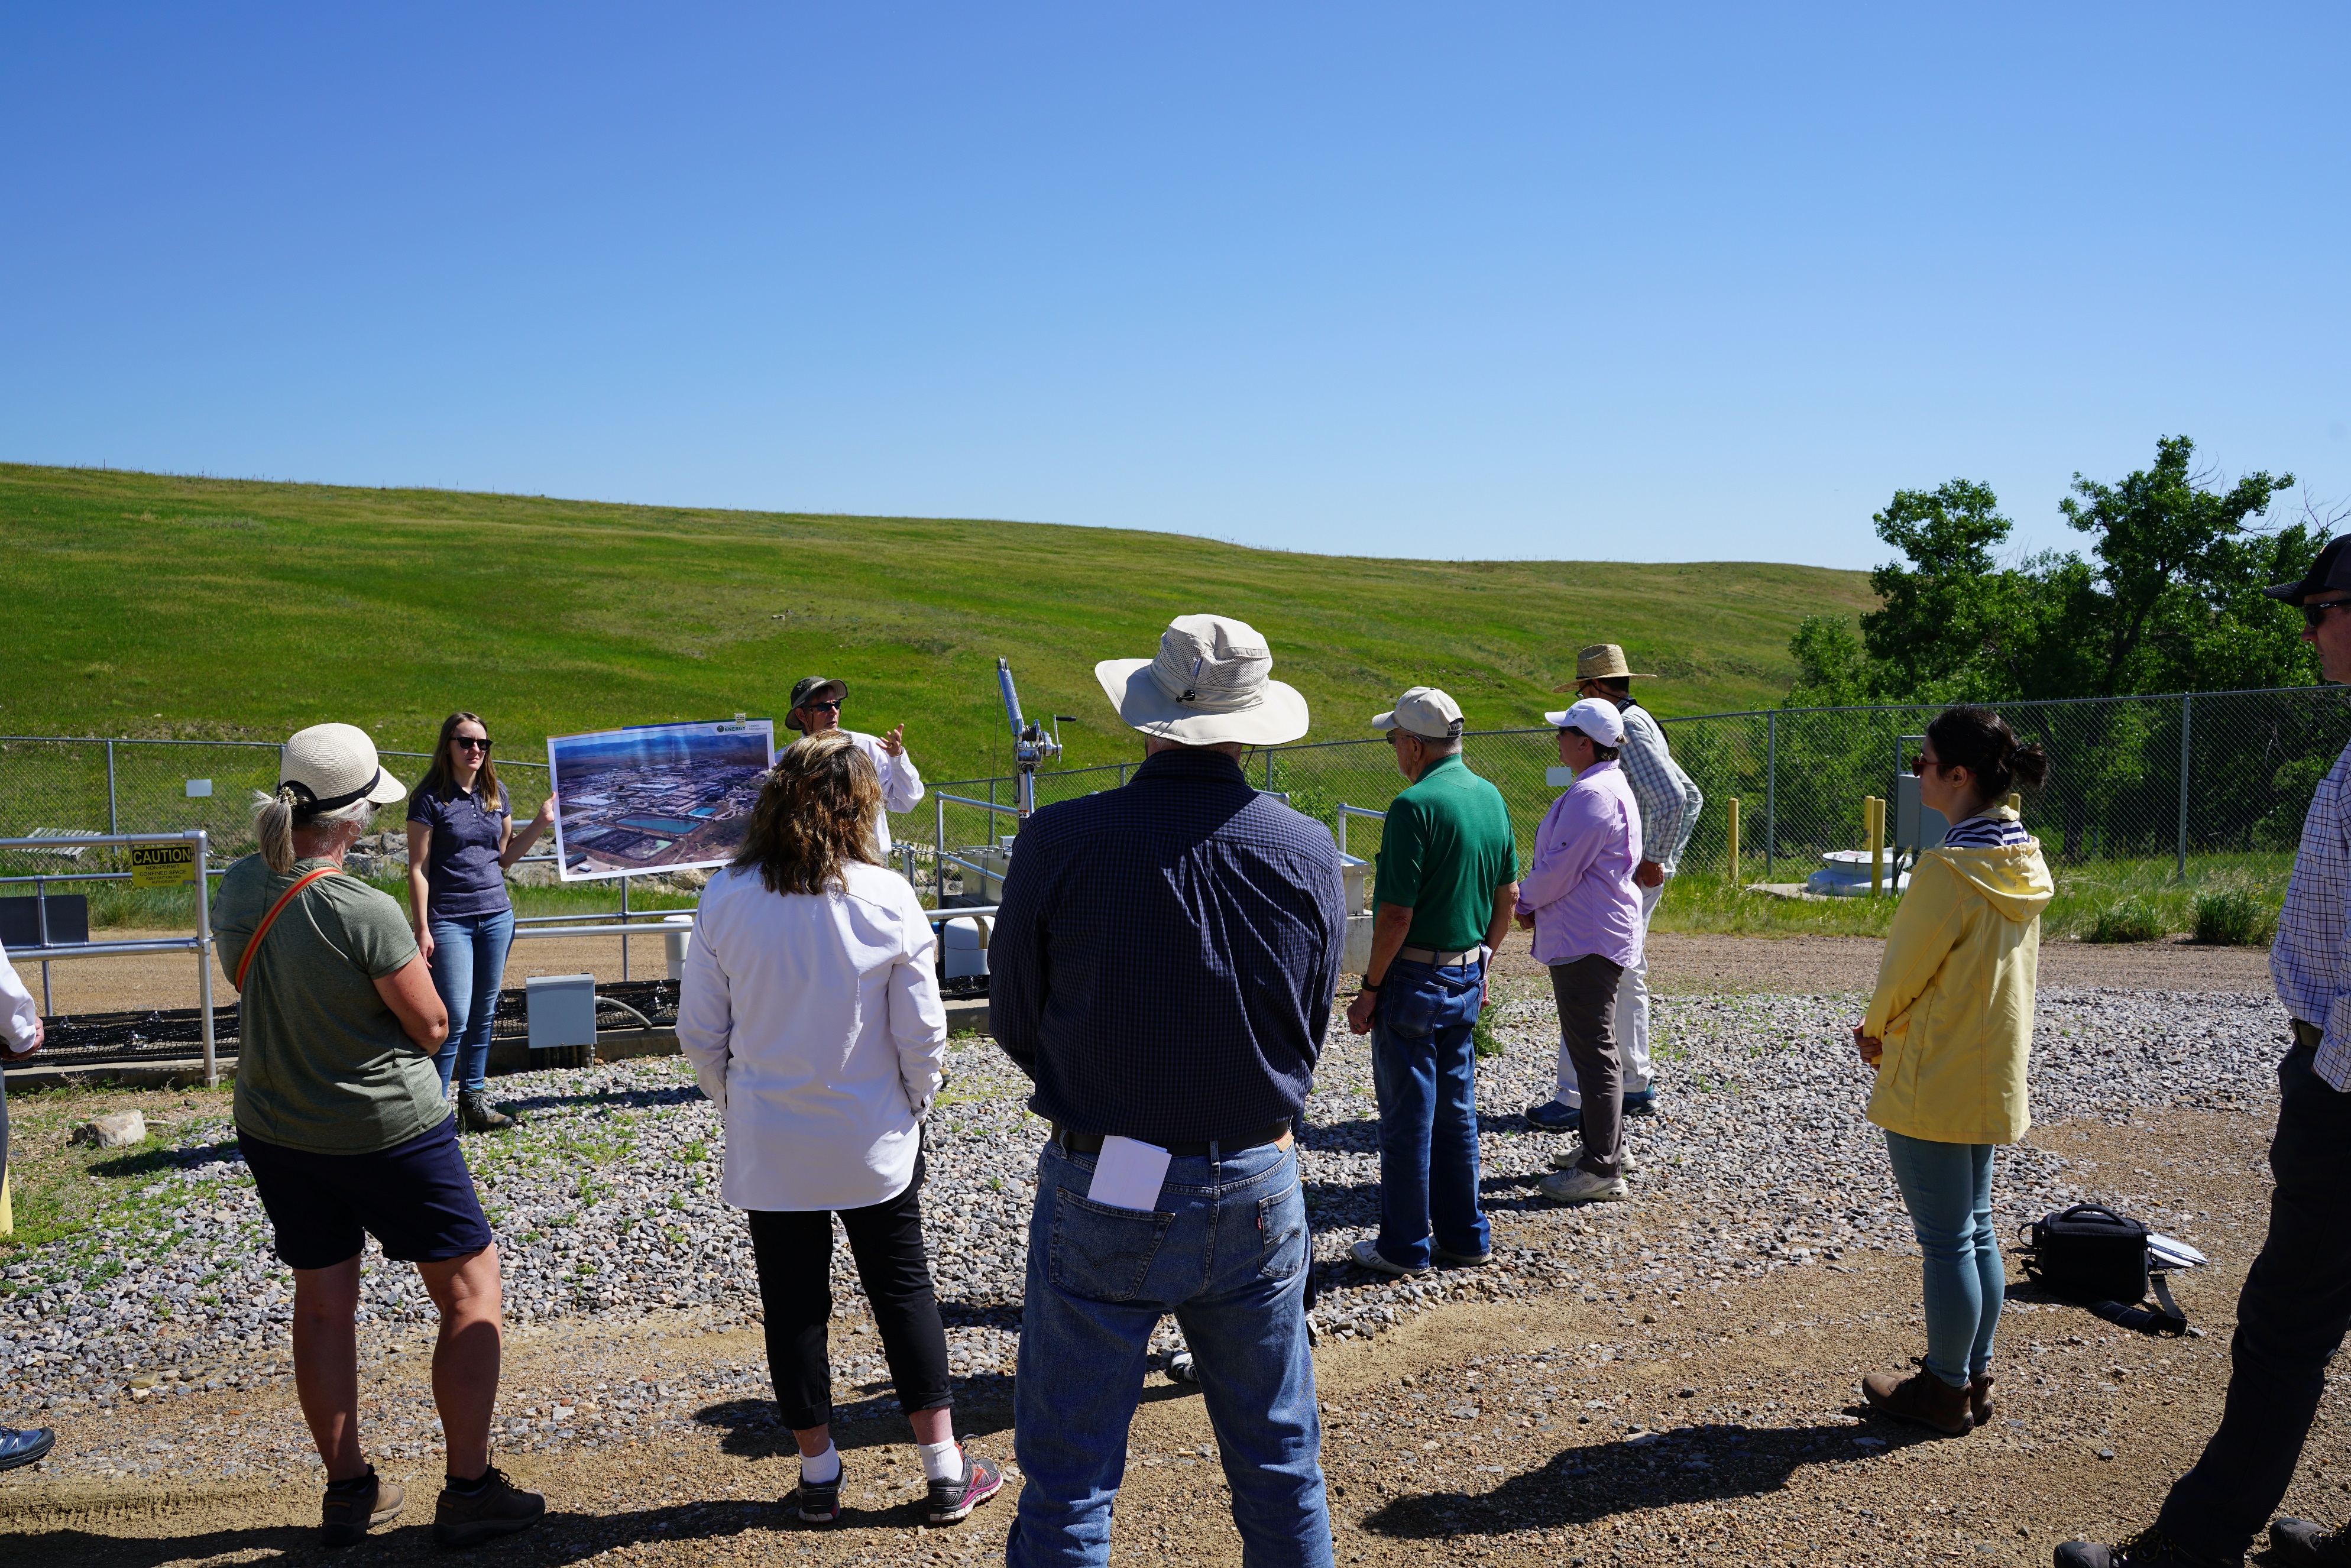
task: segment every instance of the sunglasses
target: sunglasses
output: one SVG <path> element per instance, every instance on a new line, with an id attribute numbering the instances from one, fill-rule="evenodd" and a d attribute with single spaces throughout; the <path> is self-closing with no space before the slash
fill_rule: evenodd
<path id="1" fill-rule="evenodd" d="M 451 743 L 455 748 L 466 750 L 478 749 L 486 752 L 492 747 L 492 741 L 486 737 L 455 737 Z"/>
<path id="2" fill-rule="evenodd" d="M 842 705 L 840 701 L 831 701 L 801 704 L 803 710 L 812 712 L 832 712 L 837 713 L 841 710 Z"/>
<path id="3" fill-rule="evenodd" d="M 2314 603 L 2305 601 L 2300 607 L 2304 617 L 2306 629 L 2315 630 L 2322 624 L 2329 612 L 2339 610 L 2351 610 L 2351 599 Z"/>

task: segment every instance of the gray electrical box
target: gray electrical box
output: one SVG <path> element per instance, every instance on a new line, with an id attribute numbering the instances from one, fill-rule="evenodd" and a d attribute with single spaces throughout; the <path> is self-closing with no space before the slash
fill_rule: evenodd
<path id="1" fill-rule="evenodd" d="M 528 1046 L 532 1052 L 564 1047 L 594 1047 L 597 1036 L 594 976 L 585 975 L 530 977 L 526 981 Z"/>
<path id="2" fill-rule="evenodd" d="M 1914 852 L 1941 845 L 1950 827 L 1942 812 L 1923 807 L 1917 776 L 1904 771 L 1894 779 L 1894 823 L 1891 841 L 1897 851 Z"/>

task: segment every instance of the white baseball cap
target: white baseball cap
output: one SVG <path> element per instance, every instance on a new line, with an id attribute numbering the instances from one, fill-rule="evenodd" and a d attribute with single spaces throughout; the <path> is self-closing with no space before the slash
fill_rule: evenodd
<path id="1" fill-rule="evenodd" d="M 381 805 L 399 801 L 408 794 L 404 785 L 381 769 L 371 738 L 362 730 L 349 724 L 330 723 L 306 727 L 290 737 L 282 749 L 279 786 L 294 788 L 306 813 L 334 810 L 363 800 Z"/>
<path id="2" fill-rule="evenodd" d="M 1464 721 L 1459 707 L 1447 693 L 1437 688 L 1416 686 L 1407 689 L 1397 700 L 1395 708 L 1376 716 L 1370 721 L 1374 728 L 1384 730 L 1402 729 L 1419 737 L 1438 740 L 1458 739 L 1462 733 Z"/>
<path id="3" fill-rule="evenodd" d="M 1622 745 L 1625 727 L 1621 713 L 1613 703 L 1594 698 L 1585 698 L 1561 711 L 1544 713 L 1544 722 L 1555 728 L 1574 728 L 1600 745 L 1613 747 Z"/>

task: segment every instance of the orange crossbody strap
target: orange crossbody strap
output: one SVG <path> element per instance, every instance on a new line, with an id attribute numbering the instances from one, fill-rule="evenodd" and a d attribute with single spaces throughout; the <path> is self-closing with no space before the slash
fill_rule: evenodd
<path id="1" fill-rule="evenodd" d="M 298 879 L 266 914 L 245 946 L 232 982 L 240 992 L 245 988 L 246 977 L 266 936 L 282 913 L 307 886 L 322 877 L 339 873 L 341 868 L 329 865 L 318 868 Z"/>

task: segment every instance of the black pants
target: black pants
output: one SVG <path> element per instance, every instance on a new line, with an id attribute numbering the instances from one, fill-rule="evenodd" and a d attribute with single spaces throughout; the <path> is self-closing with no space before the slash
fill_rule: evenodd
<path id="1" fill-rule="evenodd" d="M 2270 1155 L 2274 1182 L 2269 1233 L 2241 1290 L 2223 1419 L 2197 1465 L 2173 1486 L 2158 1519 L 2159 1528 L 2192 1551 L 2236 1563 L 2268 1521 L 2288 1488 L 2322 1393 L 2326 1367 L 2351 1323 L 2351 1094 L 2335 1091 L 2314 1074 L 2313 1047 L 2298 1044 L 2279 1067 L 2283 1104 Z"/>
<path id="2" fill-rule="evenodd" d="M 1581 1131 L 1586 1155 L 1578 1165 L 1584 1172 L 1606 1178 L 1621 1175 L 1624 1067 L 1614 1032 L 1614 1011 L 1623 967 L 1598 955 L 1590 955 L 1569 963 L 1549 967 L 1564 1042 L 1574 1072 L 1582 1108 Z"/>
<path id="3" fill-rule="evenodd" d="M 925 1160 L 920 1155 L 907 1190 L 880 1204 L 839 1211 L 878 1329 L 901 1407 L 908 1414 L 952 1406 L 945 1333 L 925 1249 L 918 1197 L 925 1180 Z M 832 1211 L 748 1211 L 747 1218 L 759 1280 L 772 1382 L 780 1415 L 796 1430 L 829 1424 L 832 1416 L 827 1325 L 834 1305 L 830 1285 Z"/>

